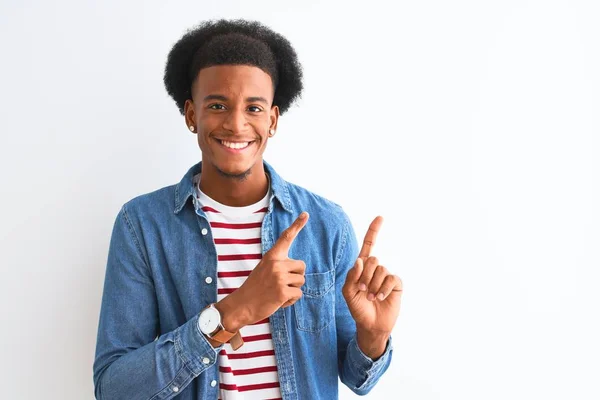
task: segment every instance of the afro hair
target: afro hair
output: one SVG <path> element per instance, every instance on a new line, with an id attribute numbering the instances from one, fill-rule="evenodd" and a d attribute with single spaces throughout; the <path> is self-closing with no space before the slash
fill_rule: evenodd
<path id="1" fill-rule="evenodd" d="M 300 95 L 303 88 L 302 79 L 302 69 L 295 51 L 287 39 L 258 22 L 243 20 L 221 20 L 207 21 L 186 32 L 182 38 L 174 44 L 168 55 L 164 76 L 165 88 L 177 105 L 183 116 L 185 100 L 192 98 L 191 93 L 192 84 L 202 68 L 218 65 L 250 65 L 258 67 L 271 76 L 275 90 L 273 104 L 278 106 L 282 115 Z"/>

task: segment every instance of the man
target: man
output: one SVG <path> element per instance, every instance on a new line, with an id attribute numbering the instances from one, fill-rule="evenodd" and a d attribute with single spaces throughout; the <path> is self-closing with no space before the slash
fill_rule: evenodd
<path id="1" fill-rule="evenodd" d="M 286 39 L 257 22 L 221 20 L 202 24 L 184 35 L 171 49 L 165 70 L 165 86 L 185 118 L 187 128 L 197 136 L 203 161 L 191 167 L 179 183 L 135 198 L 124 204 L 117 216 L 111 238 L 99 323 L 94 371 L 95 394 L 98 399 L 283 399 L 337 399 L 339 379 L 359 396 L 368 393 L 390 365 L 392 352 L 391 333 L 399 312 L 402 283 L 398 277 L 389 273 L 370 252 L 382 221 L 378 216 L 369 228 L 360 251 L 352 225 L 340 206 L 281 178 L 262 157 L 268 141 L 276 132 L 279 115 L 285 112 L 302 91 L 302 71 L 295 52 Z"/>

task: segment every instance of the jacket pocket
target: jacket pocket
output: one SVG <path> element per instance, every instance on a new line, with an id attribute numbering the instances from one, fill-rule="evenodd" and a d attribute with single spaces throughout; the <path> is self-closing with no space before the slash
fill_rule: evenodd
<path id="1" fill-rule="evenodd" d="M 311 273 L 305 274 L 305 283 L 301 288 L 303 295 L 293 306 L 295 313 L 297 328 L 302 331 L 317 332 L 323 329 L 333 321 L 335 317 L 335 292 L 334 288 L 335 278 L 335 269 L 321 273 Z"/>

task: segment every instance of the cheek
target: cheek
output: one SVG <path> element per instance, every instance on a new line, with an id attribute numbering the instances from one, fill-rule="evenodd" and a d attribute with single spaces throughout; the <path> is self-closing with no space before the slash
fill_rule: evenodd
<path id="1" fill-rule="evenodd" d="M 206 132 L 210 132 L 222 125 L 221 119 L 219 115 L 212 114 L 199 114 L 198 122 L 199 128 Z"/>
<path id="2" fill-rule="evenodd" d="M 201 148 L 207 146 L 209 140 L 208 136 L 213 130 L 210 126 L 206 126 L 208 125 L 199 122 L 195 133 L 197 137 L 196 139 Z"/>
<path id="3" fill-rule="evenodd" d="M 267 116 L 261 118 L 257 118 L 249 122 L 255 132 L 259 134 L 263 138 L 267 136 L 269 127 L 270 125 L 270 118 Z"/>
<path id="4" fill-rule="evenodd" d="M 199 118 L 197 122 L 198 124 L 197 130 L 198 140 L 199 144 L 204 144 L 208 142 L 208 136 L 213 132 L 217 131 L 220 125 L 218 118 L 215 118 L 215 116 L 210 116 L 212 117 L 207 117 Z"/>

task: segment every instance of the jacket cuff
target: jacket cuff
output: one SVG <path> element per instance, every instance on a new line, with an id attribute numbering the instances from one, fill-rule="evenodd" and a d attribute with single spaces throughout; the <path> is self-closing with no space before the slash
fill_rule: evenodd
<path id="1" fill-rule="evenodd" d="M 215 349 L 200 330 L 198 325 L 199 313 L 192 318 L 176 332 L 175 341 L 174 345 L 178 353 L 186 365 L 188 365 L 195 375 L 199 375 L 207 369 L 216 364 L 219 351 L 225 346 L 223 344 Z"/>
<path id="2" fill-rule="evenodd" d="M 375 360 L 372 359 L 365 354 L 363 352 L 358 345 L 356 333 L 351 340 L 348 347 L 348 355 L 350 363 L 355 366 L 361 375 L 366 377 L 365 381 L 355 389 L 359 390 L 364 389 L 370 386 L 375 381 L 377 381 L 389 363 L 389 359 L 393 348 L 391 334 L 389 337 L 383 354 Z"/>

